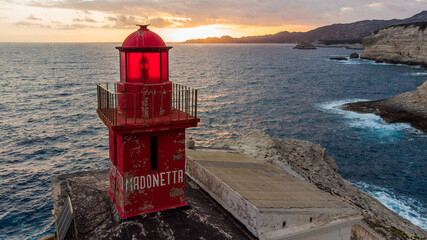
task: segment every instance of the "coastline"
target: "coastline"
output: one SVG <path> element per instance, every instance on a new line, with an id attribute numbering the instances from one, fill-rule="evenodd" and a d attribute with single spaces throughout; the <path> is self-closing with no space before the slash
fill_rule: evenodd
<path id="1" fill-rule="evenodd" d="M 411 66 L 419 66 L 422 68 L 427 69 L 427 63 L 422 61 L 417 61 L 407 60 L 407 61 L 391 59 L 389 58 L 374 57 L 370 57 L 362 55 L 359 58 L 373 61 L 377 63 L 399 64 L 403 64 Z"/>
<path id="2" fill-rule="evenodd" d="M 417 90 L 400 94 L 393 97 L 374 101 L 369 101 L 350 103 L 345 104 L 341 106 L 341 109 L 360 113 L 372 113 L 379 116 L 389 123 L 396 123 L 398 122 L 407 123 L 427 134 L 427 80 L 423 85 L 419 86 Z"/>

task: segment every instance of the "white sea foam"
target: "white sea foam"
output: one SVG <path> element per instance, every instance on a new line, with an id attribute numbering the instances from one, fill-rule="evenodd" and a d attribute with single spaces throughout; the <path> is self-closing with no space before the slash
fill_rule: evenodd
<path id="1" fill-rule="evenodd" d="M 374 114 L 362 114 L 350 111 L 346 111 L 339 108 L 343 104 L 354 102 L 369 101 L 365 99 L 348 99 L 346 100 L 342 100 L 323 103 L 317 105 L 322 111 L 333 114 L 337 114 L 342 115 L 346 122 L 346 124 L 352 127 L 360 129 L 369 130 L 369 132 L 374 134 L 378 137 L 382 138 L 383 142 L 388 142 L 397 140 L 403 133 L 421 135 L 422 132 L 414 128 L 410 124 L 404 123 L 396 123 L 390 124 L 386 122 L 380 117 Z"/>
<path id="2" fill-rule="evenodd" d="M 338 55 L 331 55 L 327 57 L 329 58 L 325 58 L 325 60 L 330 61 L 331 61 L 342 64 L 355 65 L 360 65 L 364 64 L 369 65 L 383 65 L 385 66 L 390 65 L 392 64 L 384 63 L 379 63 L 370 60 L 357 58 L 357 59 L 348 58 L 348 56 Z M 332 57 L 344 57 L 348 59 L 339 61 L 335 60 L 331 60 Z"/>
<path id="3" fill-rule="evenodd" d="M 426 230 L 427 230 L 427 215 L 426 217 L 427 210 L 423 207 L 422 203 L 414 199 L 407 197 L 399 196 L 389 190 L 373 185 L 362 182 L 356 182 L 352 183 L 378 200 L 388 208 L 396 212 L 401 216 L 409 220 L 414 224 Z"/>
<path id="4" fill-rule="evenodd" d="M 411 73 L 405 74 L 403 75 L 410 76 L 427 76 L 427 72 L 414 72 L 416 73 Z"/>
<path id="5" fill-rule="evenodd" d="M 357 65 L 363 65 L 361 64 L 370 65 L 381 65 L 386 66 L 391 64 L 383 63 L 378 63 L 374 61 L 362 59 L 349 59 L 346 61 L 341 61 L 342 64 Z"/>
<path id="6" fill-rule="evenodd" d="M 387 66 L 396 66 L 412 68 L 416 69 L 420 69 L 421 67 L 417 65 L 397 64 L 382 62 L 376 62 L 372 60 L 356 58 L 356 59 L 349 58 L 347 56 L 337 55 L 331 55 L 328 57 L 344 57 L 348 58 L 346 61 L 340 61 L 332 60 L 329 58 L 326 60 L 331 61 L 332 61 L 343 64 L 352 65 L 368 65 Z M 420 75 L 414 75 L 412 76 L 417 76 L 424 75 L 422 72 Z M 411 75 L 413 74 L 408 74 Z"/>

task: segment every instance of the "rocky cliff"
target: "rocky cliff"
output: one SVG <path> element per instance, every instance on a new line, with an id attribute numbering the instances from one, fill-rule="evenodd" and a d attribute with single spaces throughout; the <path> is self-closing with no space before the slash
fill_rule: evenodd
<path id="1" fill-rule="evenodd" d="M 419 22 L 417 23 L 397 25 L 385 28 L 377 31 L 365 38 L 363 40 L 364 49 L 361 58 L 374 60 L 378 62 L 399 63 L 414 65 L 421 65 L 427 68 L 427 22 Z"/>
<path id="2" fill-rule="evenodd" d="M 414 127 L 426 133 L 427 133 L 427 81 L 414 91 L 403 93 L 390 98 L 373 101 L 356 102 L 344 104 L 340 109 L 362 113 L 372 113 L 378 115 L 383 118 L 386 122 L 391 123 L 402 122 L 409 123 Z"/>
<path id="3" fill-rule="evenodd" d="M 317 144 L 306 141 L 291 139 L 279 139 L 270 137 L 262 131 L 258 130 L 252 130 L 236 139 L 214 146 L 220 148 L 229 148 L 252 156 L 260 160 L 277 164 L 289 173 L 297 177 L 302 178 L 314 184 L 320 189 L 333 195 L 350 204 L 361 211 L 364 217 L 363 221 L 378 234 L 386 239 L 425 239 L 427 236 L 427 232 L 387 208 L 373 197 L 364 192 L 341 177 L 339 170 L 333 159 L 327 155 L 326 149 Z M 351 239 L 360 239 L 355 235 Z"/>

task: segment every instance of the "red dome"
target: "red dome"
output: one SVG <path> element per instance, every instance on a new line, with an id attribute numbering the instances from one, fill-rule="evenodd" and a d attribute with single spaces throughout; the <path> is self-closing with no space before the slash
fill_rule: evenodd
<path id="1" fill-rule="evenodd" d="M 128 48 L 141 47 L 166 47 L 166 45 L 160 36 L 155 33 L 151 31 L 146 27 L 149 25 L 137 25 L 141 28 L 137 30 L 139 31 L 134 32 L 127 37 L 124 42 L 123 41 L 122 47 Z"/>

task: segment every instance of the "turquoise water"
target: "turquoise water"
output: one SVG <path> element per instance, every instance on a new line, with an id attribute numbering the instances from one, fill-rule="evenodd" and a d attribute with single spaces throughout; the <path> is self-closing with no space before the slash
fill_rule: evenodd
<path id="1" fill-rule="evenodd" d="M 344 178 L 354 183 L 415 224 L 427 229 L 427 136 L 407 124 L 388 124 L 375 115 L 347 112 L 335 108 L 343 103 L 389 97 L 402 92 L 414 90 L 427 79 L 427 70 L 399 65 L 378 64 L 358 59 L 341 62 L 328 60 L 332 56 L 348 56 L 353 50 L 334 48 L 324 48 L 308 51 L 293 50 L 292 45 L 274 44 L 227 44 L 221 45 L 187 44 L 173 44 L 170 57 L 170 77 L 172 81 L 200 89 L 199 100 L 199 114 L 201 121 L 199 127 L 187 131 L 195 140 L 198 145 L 208 146 L 226 139 L 236 137 L 249 129 L 258 128 L 275 137 L 289 137 L 307 140 L 321 144 L 336 161 Z M 0 162 L 0 239 L 34 239 L 43 234 L 54 231 L 50 186 L 50 175 L 108 167 L 108 130 L 98 118 L 96 112 L 96 82 L 117 82 L 119 77 L 118 52 L 114 43 L 90 44 L 16 44 L 0 43 L 0 90 Z"/>

